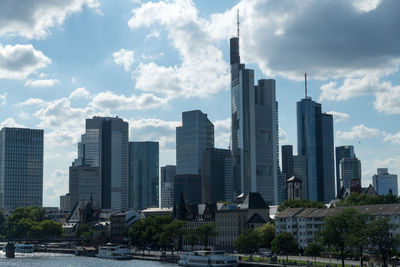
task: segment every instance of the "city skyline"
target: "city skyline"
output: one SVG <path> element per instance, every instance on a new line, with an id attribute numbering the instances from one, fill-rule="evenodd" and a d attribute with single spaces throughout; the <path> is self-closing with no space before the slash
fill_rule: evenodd
<path id="1" fill-rule="evenodd" d="M 296 129 L 296 102 L 304 97 L 303 72 L 309 73 L 309 95 L 323 105 L 323 109 L 334 115 L 335 146 L 352 145 L 362 163 L 362 186 L 368 185 L 377 168 L 389 168 L 391 173 L 400 174 L 400 127 L 396 123 L 400 118 L 399 36 L 394 32 L 400 24 L 398 16 L 389 11 L 400 9 L 397 1 L 379 1 L 367 6 L 367 1 L 325 2 L 311 1 L 306 3 L 249 1 L 157 1 L 153 3 L 125 0 L 117 6 L 103 1 L 84 1 L 40 4 L 18 7 L 7 1 L 0 4 L 0 16 L 5 20 L 0 27 L 0 90 L 1 127 L 23 127 L 44 129 L 44 149 L 43 206 L 58 206 L 59 196 L 68 192 L 68 167 L 76 156 L 76 146 L 85 130 L 85 119 L 95 116 L 118 116 L 129 122 L 130 141 L 160 141 L 160 166 L 175 165 L 175 127 L 180 126 L 181 112 L 198 109 L 207 114 L 215 127 L 215 147 L 228 149 L 230 134 L 229 36 L 236 36 L 236 11 L 240 8 L 240 53 L 244 62 L 255 71 L 255 80 L 263 78 L 276 80 L 276 99 L 279 104 L 280 145 L 290 144 L 297 152 Z M 332 12 L 341 16 L 335 17 L 324 15 Z M 15 19 L 21 13 L 27 16 Z M 280 20 L 282 12 L 287 19 Z M 4 10 L 14 11 L 5 15 Z"/>

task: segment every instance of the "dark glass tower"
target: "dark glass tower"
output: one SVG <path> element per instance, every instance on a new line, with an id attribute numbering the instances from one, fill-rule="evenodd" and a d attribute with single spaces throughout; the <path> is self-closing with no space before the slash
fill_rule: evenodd
<path id="1" fill-rule="evenodd" d="M 307 162 L 307 182 L 308 200 L 315 201 L 322 201 L 326 203 L 335 198 L 335 189 L 333 137 L 333 119 L 332 115 L 321 113 L 321 104 L 315 102 L 309 97 L 297 102 L 297 127 L 298 155 L 306 156 Z"/>
<path id="2" fill-rule="evenodd" d="M 344 158 L 353 158 L 354 156 L 354 147 L 351 145 L 347 145 L 345 146 L 340 146 L 335 148 L 336 154 L 336 193 L 337 195 L 340 191 L 341 187 L 341 178 L 340 161 Z"/>
<path id="3" fill-rule="evenodd" d="M 129 142 L 129 181 L 130 201 L 130 207 L 137 210 L 141 210 L 152 207 L 159 207 L 159 142 Z"/>

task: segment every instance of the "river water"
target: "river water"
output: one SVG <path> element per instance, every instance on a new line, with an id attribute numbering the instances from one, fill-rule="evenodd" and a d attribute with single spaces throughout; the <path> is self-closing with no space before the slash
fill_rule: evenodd
<path id="1" fill-rule="evenodd" d="M 3 267 L 10 266 L 14 267 L 21 266 L 46 267 L 63 267 L 65 266 L 72 267 L 76 266 L 81 267 L 98 266 L 103 267 L 122 267 L 126 266 L 145 267 L 174 267 L 179 266 L 175 264 L 165 263 L 154 261 L 129 260 L 123 261 L 101 259 L 93 257 L 80 257 L 72 255 L 66 254 L 45 253 L 19 254 L 17 253 L 15 259 L 9 259 L 5 257 L 5 253 L 0 252 L 0 266 Z"/>

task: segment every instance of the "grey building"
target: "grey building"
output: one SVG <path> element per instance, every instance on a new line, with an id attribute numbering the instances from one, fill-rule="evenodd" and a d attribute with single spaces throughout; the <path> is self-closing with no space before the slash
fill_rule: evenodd
<path id="1" fill-rule="evenodd" d="M 6 128 L 1 129 L 0 136 L 0 209 L 12 210 L 18 207 L 37 206 L 42 207 L 43 189 L 43 130 L 30 129 L 26 128 Z"/>
<path id="2" fill-rule="evenodd" d="M 290 178 L 294 175 L 290 172 L 292 172 L 292 170 L 290 170 L 289 163 L 290 158 L 293 156 L 293 146 L 291 145 L 282 145 L 281 148 L 281 153 L 282 167 L 282 171 L 285 175 L 287 180 L 288 179 Z"/>
<path id="3" fill-rule="evenodd" d="M 176 175 L 174 185 L 174 204 L 178 204 L 180 199 L 182 193 L 185 202 L 191 204 L 198 204 L 202 203 L 202 179 L 201 175 L 193 174 L 184 174 L 182 175 Z"/>
<path id="4" fill-rule="evenodd" d="M 202 158 L 202 153 L 208 148 L 214 148 L 214 126 L 204 113 L 199 110 L 193 110 L 193 111 L 182 112 L 182 126 L 176 127 L 176 174 L 201 174 Z"/>
<path id="5" fill-rule="evenodd" d="M 232 160 L 231 155 L 231 151 L 227 149 L 219 149 L 211 148 L 213 149 L 208 149 L 203 152 L 202 177 L 202 200 L 204 204 L 206 202 L 211 203 L 215 203 L 219 201 L 232 200 L 234 196 L 233 195 L 232 171 L 231 170 L 232 167 L 231 162 Z"/>
<path id="6" fill-rule="evenodd" d="M 84 165 L 74 166 L 69 167 L 69 198 L 70 202 L 69 206 L 71 210 L 74 208 L 78 201 L 93 201 L 94 207 L 99 208 L 101 207 L 101 183 L 100 168 Z"/>
<path id="7" fill-rule="evenodd" d="M 378 168 L 377 170 L 377 174 L 373 175 L 372 179 L 373 181 L 373 186 L 376 191 L 378 195 L 386 195 L 390 193 L 390 191 L 393 195 L 398 196 L 398 178 L 396 174 L 391 174 L 388 172 L 388 168 Z"/>
<path id="8" fill-rule="evenodd" d="M 301 199 L 308 199 L 308 183 L 307 174 L 308 176 L 307 167 L 307 160 L 305 156 L 293 156 L 289 158 L 289 169 L 293 176 L 294 176 L 298 179 L 301 180 Z"/>
<path id="9" fill-rule="evenodd" d="M 232 122 L 232 146 L 234 189 L 236 194 L 254 192 L 259 192 L 266 202 L 277 204 L 285 197 L 285 181 L 284 176 L 279 176 L 279 148 L 278 143 L 279 139 L 278 128 L 278 106 L 276 100 L 275 80 L 270 79 L 266 80 L 259 80 L 257 85 L 254 84 L 254 70 L 245 68 L 245 65 L 240 63 L 239 46 L 239 37 L 232 37 L 230 42 L 231 83 Z"/>
<path id="10" fill-rule="evenodd" d="M 152 207 L 159 207 L 159 142 L 147 142 L 129 142 L 129 180 L 130 202 L 130 207 L 137 210 L 141 210 Z"/>
<path id="11" fill-rule="evenodd" d="M 96 116 L 90 119 L 86 119 L 86 133 L 82 136 L 82 140 L 78 147 L 78 160 L 80 153 L 83 158 L 82 162 L 87 165 L 100 168 L 101 184 L 101 209 L 124 210 L 128 208 L 128 123 L 117 117 L 98 117 Z"/>
<path id="12" fill-rule="evenodd" d="M 313 201 L 322 201 L 326 203 L 335 198 L 335 182 L 333 130 L 333 116 L 328 114 L 321 113 L 321 104 L 314 101 L 309 97 L 297 102 L 297 129 L 298 155 L 306 156 L 307 162 L 307 182 L 308 200 Z"/>
<path id="13" fill-rule="evenodd" d="M 60 198 L 60 211 L 63 212 L 70 212 L 72 210 L 70 206 L 70 194 L 68 193 L 65 195 L 61 195 Z"/>
<path id="14" fill-rule="evenodd" d="M 161 167 L 161 183 L 160 181 L 161 189 L 161 208 L 168 207 L 172 207 L 174 203 L 174 178 L 176 174 L 176 166 L 172 165 L 167 165 L 163 167 Z"/>
<path id="15" fill-rule="evenodd" d="M 344 158 L 353 158 L 354 156 L 354 147 L 351 145 L 347 145 L 345 146 L 339 146 L 335 148 L 335 152 L 336 170 L 336 196 L 340 191 L 341 187 L 340 168 L 340 161 Z"/>

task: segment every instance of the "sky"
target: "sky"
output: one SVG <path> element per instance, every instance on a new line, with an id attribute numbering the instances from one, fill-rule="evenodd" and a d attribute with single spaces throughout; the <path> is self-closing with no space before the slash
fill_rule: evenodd
<path id="1" fill-rule="evenodd" d="M 95 0 L 32 0 L 24 1 L 2 0 L 0 4 L 0 127 L 24 127 L 44 129 L 44 206 L 59 206 L 59 196 L 68 192 L 68 169 L 77 154 L 77 143 L 85 130 L 85 119 L 94 116 L 119 116 L 130 123 L 130 141 L 160 141 L 160 165 L 175 164 L 175 128 L 180 125 L 182 111 L 198 109 L 206 113 L 215 126 L 215 147 L 228 148 L 230 133 L 230 93 L 229 38 L 236 35 L 236 15 L 239 8 L 241 61 L 255 70 L 256 79 L 276 79 L 277 100 L 279 104 L 280 145 L 291 144 L 297 147 L 296 102 L 304 97 L 304 72 L 308 77 L 308 95 L 322 104 L 322 110 L 334 115 L 335 146 L 354 145 L 356 154 L 362 163 L 362 184 L 367 187 L 378 167 L 387 167 L 391 173 L 400 174 L 400 18 L 400 1 L 392 0 L 303 0 L 163 0 L 159 1 L 121 0 L 117 1 Z"/>

